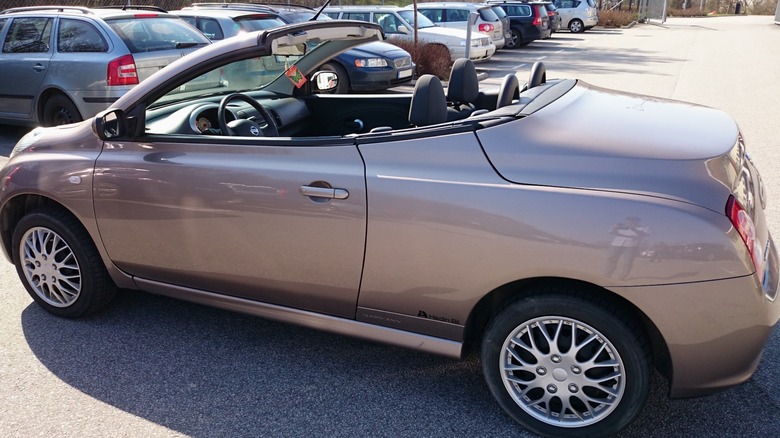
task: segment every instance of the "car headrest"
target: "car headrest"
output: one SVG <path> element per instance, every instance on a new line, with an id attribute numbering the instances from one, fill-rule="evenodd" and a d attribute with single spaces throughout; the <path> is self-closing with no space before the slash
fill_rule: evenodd
<path id="1" fill-rule="evenodd" d="M 425 126 L 445 122 L 447 118 L 447 103 L 442 84 L 440 80 L 435 76 L 427 74 L 420 77 L 416 82 L 409 111 L 409 122 L 415 126 Z"/>
<path id="2" fill-rule="evenodd" d="M 449 83 L 447 90 L 447 100 L 451 102 L 460 103 L 469 103 L 473 102 L 477 99 L 479 92 L 479 81 L 474 63 L 470 59 L 461 58 L 456 60 L 452 66 Z"/>

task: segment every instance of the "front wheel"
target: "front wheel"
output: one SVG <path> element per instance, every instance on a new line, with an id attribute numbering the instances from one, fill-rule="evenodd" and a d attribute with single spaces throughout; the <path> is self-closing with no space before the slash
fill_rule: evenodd
<path id="1" fill-rule="evenodd" d="M 115 296 L 117 288 L 109 276 L 97 250 L 88 233 L 78 221 L 70 215 L 60 210 L 51 208 L 44 208 L 27 214 L 19 222 L 13 233 L 13 257 L 18 275 L 31 297 L 43 308 L 54 315 L 69 318 L 76 318 L 96 311 L 106 306 Z"/>
<path id="2" fill-rule="evenodd" d="M 544 436 L 605 436 L 615 434 L 631 422 L 642 408 L 649 392 L 649 354 L 641 330 L 626 313 L 616 307 L 595 305 L 591 300 L 571 294 L 531 296 L 513 303 L 495 317 L 486 331 L 482 346 L 482 360 L 483 372 L 492 393 L 504 410 L 528 430 Z"/>

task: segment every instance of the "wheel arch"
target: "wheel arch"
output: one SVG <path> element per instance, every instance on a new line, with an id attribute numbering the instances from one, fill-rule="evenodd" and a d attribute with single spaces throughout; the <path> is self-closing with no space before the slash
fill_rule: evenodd
<path id="1" fill-rule="evenodd" d="M 480 346 L 483 335 L 492 318 L 514 301 L 533 294 L 572 294 L 568 291 L 575 288 L 579 291 L 572 296 L 582 296 L 592 300 L 616 306 L 627 311 L 640 322 L 641 327 L 650 342 L 653 365 L 669 380 L 672 374 L 671 357 L 665 341 L 660 331 L 647 315 L 632 303 L 618 294 L 602 287 L 584 281 L 566 278 L 554 277 L 539 277 L 514 281 L 497 288 L 484 296 L 473 308 L 466 322 L 464 330 L 464 352 L 479 351 Z"/>
<path id="2" fill-rule="evenodd" d="M 62 205 L 50 198 L 41 195 L 33 194 L 22 194 L 11 199 L 4 205 L 0 214 L 1 233 L 3 249 L 10 259 L 12 258 L 12 237 L 15 229 L 20 220 L 27 214 L 32 211 L 45 207 L 52 207 L 57 208 L 75 217 L 75 215 Z"/>
<path id="3" fill-rule="evenodd" d="M 61 96 L 68 99 L 73 105 L 79 113 L 79 116 L 83 118 L 82 114 L 83 109 L 79 107 L 71 96 L 62 89 L 54 87 L 49 87 L 41 92 L 37 100 L 35 111 L 37 122 L 42 125 L 44 120 L 44 114 L 46 103 L 55 96 Z"/>
<path id="4" fill-rule="evenodd" d="M 128 289 L 138 289 L 132 278 L 114 266 L 101 244 L 99 236 L 94 235 L 96 228 L 87 226 L 81 218 L 63 204 L 51 198 L 36 193 L 23 193 L 15 196 L 7 201 L 0 212 L 0 240 L 2 248 L 8 259 L 12 261 L 13 255 L 12 243 L 14 230 L 22 218 L 32 211 L 47 207 L 56 209 L 71 217 L 85 229 L 97 248 L 103 262 L 113 280 L 118 286 Z"/>

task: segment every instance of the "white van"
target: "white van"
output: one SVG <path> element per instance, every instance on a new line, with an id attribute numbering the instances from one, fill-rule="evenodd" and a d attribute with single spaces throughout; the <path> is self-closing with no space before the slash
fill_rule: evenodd
<path id="1" fill-rule="evenodd" d="M 337 6 L 325 8 L 323 13 L 334 19 L 346 19 L 373 22 L 382 26 L 386 37 L 391 41 L 395 39 L 413 41 L 414 35 L 414 11 L 393 6 Z M 466 41 L 466 31 L 462 29 L 446 28 L 437 26 L 422 14 L 418 12 L 417 16 L 418 38 L 421 43 L 445 45 L 449 51 L 452 61 L 465 57 Z M 472 61 L 481 61 L 489 59 L 495 53 L 496 49 L 489 36 L 478 32 L 472 33 L 469 57 Z"/>

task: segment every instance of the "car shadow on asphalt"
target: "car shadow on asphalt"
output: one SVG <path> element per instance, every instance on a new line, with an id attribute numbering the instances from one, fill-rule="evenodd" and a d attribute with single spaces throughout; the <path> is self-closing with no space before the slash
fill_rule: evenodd
<path id="1" fill-rule="evenodd" d="M 190 436 L 221 436 L 376 435 L 378 431 L 391 436 L 529 436 L 498 408 L 482 378 L 480 361 L 473 353 L 462 361 L 330 334 L 139 292 L 126 291 L 107 310 L 84 319 L 69 320 L 53 317 L 32 303 L 21 313 L 24 336 L 35 355 L 53 374 L 79 391 L 131 414 Z M 666 381 L 656 373 L 647 407 L 633 424 L 622 433 L 621 437 L 776 436 L 778 407 L 756 381 L 707 398 L 673 401 L 666 398 Z"/>

